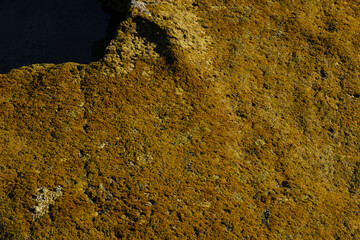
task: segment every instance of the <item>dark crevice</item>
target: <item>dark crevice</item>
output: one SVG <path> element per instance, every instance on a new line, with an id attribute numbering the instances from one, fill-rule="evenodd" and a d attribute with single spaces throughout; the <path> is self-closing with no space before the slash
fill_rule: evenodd
<path id="1" fill-rule="evenodd" d="M 291 187 L 289 181 L 282 181 L 281 186 L 284 188 L 290 188 Z"/>
<path id="2" fill-rule="evenodd" d="M 325 78 L 327 75 L 324 69 L 322 68 L 321 67 L 320 74 L 322 78 Z"/>
<path id="3" fill-rule="evenodd" d="M 126 18 L 128 10 L 129 0 L 58 0 L 49 1 L 47 0 L 26 0 L 22 1 L 2 0 L 0 3 L 0 17 L 1 21 L 0 28 L 1 35 L 0 42 L 0 73 L 7 73 L 10 69 L 37 63 L 53 63 L 57 64 L 67 62 L 74 62 L 86 64 L 92 61 L 100 60 L 104 55 L 104 51 L 106 47 L 116 34 L 119 23 Z"/>

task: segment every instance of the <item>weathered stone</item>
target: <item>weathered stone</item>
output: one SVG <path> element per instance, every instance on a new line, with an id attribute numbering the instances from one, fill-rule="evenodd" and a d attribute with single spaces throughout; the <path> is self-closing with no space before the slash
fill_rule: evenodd
<path id="1" fill-rule="evenodd" d="M 189 1 L 177 0 L 154 2 L 147 0 L 131 7 L 127 19 L 120 24 L 116 37 L 107 48 L 105 57 L 100 61 L 85 65 L 75 63 L 34 65 L 12 70 L 6 75 L 0 75 L 0 239 L 174 239 L 178 238 L 199 239 L 357 239 L 360 233 L 358 221 L 360 184 L 359 143 L 359 51 L 360 7 L 352 1 Z M 33 221 L 31 209 L 37 203 L 32 197 L 40 186 L 49 189 L 62 185 L 62 194 L 41 217 Z"/>

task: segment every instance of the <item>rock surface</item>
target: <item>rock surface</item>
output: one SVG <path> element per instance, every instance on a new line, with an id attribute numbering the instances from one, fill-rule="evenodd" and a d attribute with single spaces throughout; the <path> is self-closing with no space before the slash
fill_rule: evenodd
<path id="1" fill-rule="evenodd" d="M 11 70 L 7 75 L 0 76 L 0 239 L 298 239 L 359 239 L 360 147 L 360 116 L 359 51 L 360 7 L 356 1 L 289 1 L 218 1 L 214 0 L 196 1 L 172 0 L 157 2 L 147 1 L 132 1 L 127 20 L 121 23 L 116 37 L 107 48 L 105 58 L 87 65 L 74 63 L 33 65 Z M 39 189 L 54 189 L 61 185 L 61 193 L 51 199 L 44 214 L 34 219 L 32 208 L 38 204 Z"/>

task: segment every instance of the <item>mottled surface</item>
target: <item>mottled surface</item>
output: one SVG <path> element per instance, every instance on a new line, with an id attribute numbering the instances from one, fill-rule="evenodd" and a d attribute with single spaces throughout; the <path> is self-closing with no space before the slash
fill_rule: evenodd
<path id="1" fill-rule="evenodd" d="M 359 39 L 360 7 L 356 1 L 203 1 L 168 0 L 157 3 L 146 1 L 131 5 L 129 18 L 121 24 L 115 40 L 109 45 L 103 60 L 86 65 L 71 63 L 60 65 L 31 65 L 0 76 L 0 237 L 6 239 L 359 239 L 360 169 L 359 145 L 360 129 Z M 40 189 L 54 189 L 61 185 L 61 195 L 54 199 L 45 214 L 34 220 L 32 210 Z"/>

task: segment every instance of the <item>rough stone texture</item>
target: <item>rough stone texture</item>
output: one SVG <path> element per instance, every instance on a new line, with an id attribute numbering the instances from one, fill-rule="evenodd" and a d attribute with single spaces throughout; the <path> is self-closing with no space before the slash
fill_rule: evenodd
<path id="1" fill-rule="evenodd" d="M 108 47 L 104 60 L 86 65 L 73 63 L 34 65 L 12 70 L 6 75 L 0 75 L 0 238 L 5 239 L 285 239 L 360 239 L 359 204 L 360 183 L 359 130 L 360 118 L 359 49 L 360 9 L 358 1 L 289 1 L 218 1 L 212 0 L 200 1 L 169 0 L 159 2 L 147 1 L 131 5 L 128 18 L 120 25 L 117 36 Z M 33 220 L 31 208 L 37 203 L 33 198 L 39 187 L 52 189 L 62 185 L 62 193 L 43 216 Z"/>
<path id="2" fill-rule="evenodd" d="M 32 207 L 33 213 L 33 219 L 36 220 L 40 218 L 49 212 L 49 209 L 51 205 L 55 204 L 56 199 L 61 196 L 62 196 L 61 186 L 59 186 L 54 189 L 54 191 L 48 190 L 47 188 L 43 188 L 41 187 L 37 189 L 38 194 L 33 196 L 37 204 Z"/>

